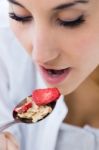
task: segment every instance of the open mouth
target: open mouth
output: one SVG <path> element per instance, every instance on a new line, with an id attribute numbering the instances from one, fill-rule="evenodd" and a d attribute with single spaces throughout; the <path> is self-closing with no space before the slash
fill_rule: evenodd
<path id="1" fill-rule="evenodd" d="M 47 69 L 45 70 L 47 71 L 49 75 L 54 76 L 62 75 L 65 71 L 65 69 L 59 70 Z"/>
<path id="2" fill-rule="evenodd" d="M 40 67 L 40 71 L 44 79 L 45 80 L 50 83 L 53 84 L 57 84 L 65 79 L 68 75 L 71 69 L 70 67 L 63 69 L 58 70 L 54 69 L 47 69 L 43 67 Z"/>

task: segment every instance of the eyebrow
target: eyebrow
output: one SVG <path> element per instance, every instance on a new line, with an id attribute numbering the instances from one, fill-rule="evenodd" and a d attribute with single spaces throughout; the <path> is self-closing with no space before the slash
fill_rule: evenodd
<path id="1" fill-rule="evenodd" d="M 57 6 L 51 10 L 54 10 L 52 11 L 60 10 L 72 7 L 80 3 L 83 4 L 88 3 L 90 1 L 88 0 L 76 0 L 76 1 L 62 4 L 58 6 Z M 24 8 L 24 6 L 18 2 L 14 0 L 8 0 L 9 2 L 19 6 L 23 8 Z"/>
<path id="2" fill-rule="evenodd" d="M 14 0 L 8 0 L 8 2 L 12 3 L 21 7 L 24 8 L 24 6 L 18 2 Z"/>
<path id="3" fill-rule="evenodd" d="M 65 9 L 72 7 L 78 4 L 85 4 L 89 2 L 89 0 L 76 0 L 76 1 L 62 4 L 58 6 L 57 5 L 54 9 L 53 7 L 53 11 Z"/>

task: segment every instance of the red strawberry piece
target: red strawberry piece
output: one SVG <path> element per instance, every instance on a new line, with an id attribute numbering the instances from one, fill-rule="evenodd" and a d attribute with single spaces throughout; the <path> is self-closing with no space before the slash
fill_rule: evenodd
<path id="1" fill-rule="evenodd" d="M 26 102 L 24 106 L 23 104 L 23 109 L 26 111 L 30 108 L 32 107 L 32 102 L 27 102 L 27 104 Z"/>
<path id="2" fill-rule="evenodd" d="M 15 110 L 17 113 L 21 113 L 25 112 L 30 108 L 32 107 L 32 102 L 26 102 L 25 104 L 20 107 L 15 108 Z"/>
<path id="3" fill-rule="evenodd" d="M 59 90 L 56 88 L 49 88 L 45 89 L 38 89 L 33 91 L 32 94 L 32 98 L 34 102 L 38 105 L 45 105 L 52 102 L 57 100 L 59 98 L 60 94 Z"/>

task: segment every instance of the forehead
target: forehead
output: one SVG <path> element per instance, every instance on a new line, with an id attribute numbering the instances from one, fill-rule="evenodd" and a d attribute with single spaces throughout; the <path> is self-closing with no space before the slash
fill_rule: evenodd
<path id="1" fill-rule="evenodd" d="M 99 0 L 7 0 L 10 2 L 15 3 L 13 2 L 17 3 L 27 10 L 28 10 L 32 13 L 35 13 L 36 12 L 41 14 L 41 12 L 44 13 L 51 12 L 51 13 L 55 11 L 51 11 L 54 10 L 55 10 L 56 13 L 57 10 L 63 10 L 65 8 L 65 10 L 71 8 L 76 8 L 80 10 L 84 10 L 89 12 L 98 11 L 99 7 Z M 54 9 L 56 8 L 63 8 L 61 9 Z M 65 4 L 65 7 L 64 6 Z M 70 7 L 67 7 L 68 6 Z"/>

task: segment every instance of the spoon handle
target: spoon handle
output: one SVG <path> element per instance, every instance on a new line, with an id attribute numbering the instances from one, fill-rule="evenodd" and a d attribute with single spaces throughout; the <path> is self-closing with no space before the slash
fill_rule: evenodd
<path id="1" fill-rule="evenodd" d="M 0 133 L 1 133 L 6 129 L 15 124 L 18 123 L 16 120 L 12 120 L 14 121 L 11 121 L 5 124 L 0 127 Z"/>

